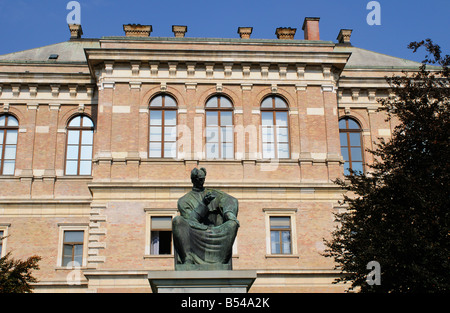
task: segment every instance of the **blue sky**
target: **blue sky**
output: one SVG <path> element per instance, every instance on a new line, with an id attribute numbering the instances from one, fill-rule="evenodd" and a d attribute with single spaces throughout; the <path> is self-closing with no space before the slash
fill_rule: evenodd
<path id="1" fill-rule="evenodd" d="M 135 23 L 153 26 L 152 37 L 172 37 L 171 25 L 188 25 L 187 37 L 238 38 L 237 28 L 241 26 L 253 26 L 252 38 L 276 39 L 275 31 L 276 27 L 290 27 L 297 28 L 295 39 L 303 39 L 302 23 L 305 17 L 320 17 L 321 40 L 335 41 L 340 29 L 345 28 L 353 29 L 352 42 L 354 46 L 398 57 L 419 61 L 423 60 L 424 52 L 414 54 L 406 47 L 409 42 L 430 38 L 440 45 L 445 54 L 450 54 L 450 0 L 378 0 L 381 7 L 381 25 L 370 26 L 366 21 L 367 15 L 372 11 L 365 8 L 371 0 L 186 0 L 182 1 L 168 0 L 79 0 L 81 7 L 81 22 L 85 38 L 99 38 L 103 36 L 124 36 L 122 25 Z M 43 46 L 68 40 L 69 34 L 66 19 L 70 11 L 65 8 L 69 0 L 0 0 L 0 55 Z"/>

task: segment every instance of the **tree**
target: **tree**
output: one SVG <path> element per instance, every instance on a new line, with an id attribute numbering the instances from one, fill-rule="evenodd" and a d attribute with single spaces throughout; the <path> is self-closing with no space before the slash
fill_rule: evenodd
<path id="1" fill-rule="evenodd" d="M 38 256 L 32 256 L 24 261 L 12 259 L 10 253 L 7 253 L 4 257 L 0 258 L 0 293 L 28 293 L 32 292 L 33 287 L 29 284 L 37 282 L 36 278 L 32 276 L 32 270 L 39 270 L 38 262 L 42 259 Z"/>
<path id="2" fill-rule="evenodd" d="M 380 111 L 386 112 L 388 120 L 395 117 L 398 123 L 393 132 L 391 140 L 377 144 L 376 149 L 368 151 L 376 156 L 376 161 L 370 167 L 370 172 L 365 175 L 353 172 L 343 180 L 339 179 L 335 182 L 347 191 L 343 201 L 349 207 L 345 213 L 335 215 L 338 225 L 329 241 L 325 240 L 326 249 L 324 255 L 333 258 L 343 275 L 334 282 L 351 282 L 350 290 L 356 288 L 363 292 L 395 292 L 399 293 L 420 292 L 444 292 L 450 290 L 449 238 L 450 179 L 449 181 L 450 133 L 449 99 L 450 95 L 449 67 L 450 56 L 442 57 L 440 47 L 429 40 L 411 43 L 408 47 L 416 52 L 419 48 L 424 47 L 428 53 L 417 73 L 387 78 L 395 94 L 392 98 L 379 100 L 381 106 Z M 366 280 L 370 270 L 366 267 L 370 261 L 376 261 L 380 264 L 381 284 L 369 284 Z"/>

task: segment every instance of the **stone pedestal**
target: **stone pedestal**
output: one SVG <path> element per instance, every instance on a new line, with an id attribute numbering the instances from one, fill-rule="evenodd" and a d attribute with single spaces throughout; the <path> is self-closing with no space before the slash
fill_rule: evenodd
<path id="1" fill-rule="evenodd" d="M 153 292 L 156 293 L 247 293 L 256 278 L 256 271 L 152 271 L 148 273 L 148 278 Z"/>

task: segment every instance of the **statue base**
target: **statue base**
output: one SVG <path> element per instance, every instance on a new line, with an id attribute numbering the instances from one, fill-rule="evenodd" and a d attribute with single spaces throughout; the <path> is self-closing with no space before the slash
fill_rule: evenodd
<path id="1" fill-rule="evenodd" d="M 175 264 L 175 270 L 178 271 L 228 271 L 232 270 L 231 264 Z"/>
<path id="2" fill-rule="evenodd" d="M 148 277 L 153 293 L 247 293 L 256 278 L 256 271 L 228 271 L 218 270 L 212 271 L 199 270 L 195 271 L 149 271 Z"/>

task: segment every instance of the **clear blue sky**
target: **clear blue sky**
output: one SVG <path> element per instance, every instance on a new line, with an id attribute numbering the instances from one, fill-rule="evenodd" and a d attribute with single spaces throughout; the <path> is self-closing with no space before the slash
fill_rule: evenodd
<path id="1" fill-rule="evenodd" d="M 253 26 L 252 38 L 276 39 L 275 31 L 276 27 L 290 27 L 297 28 L 296 39 L 303 39 L 302 25 L 305 17 L 321 17 L 320 24 L 321 39 L 335 41 L 340 29 L 345 28 L 353 29 L 352 42 L 354 46 L 398 57 L 419 61 L 423 60 L 424 52 L 415 55 L 406 47 L 409 42 L 430 38 L 440 45 L 445 54 L 450 54 L 450 0 L 378 0 L 381 6 L 381 25 L 368 26 L 366 19 L 371 10 L 365 9 L 370 0 L 185 0 L 79 0 L 81 7 L 81 22 L 85 38 L 99 38 L 103 36 L 124 36 L 122 24 L 145 24 L 153 26 L 152 37 L 172 37 L 171 25 L 188 25 L 187 37 L 238 38 L 237 28 L 241 26 Z M 43 46 L 68 40 L 69 34 L 66 19 L 69 12 L 66 8 L 68 0 L 0 0 L 0 55 Z"/>

